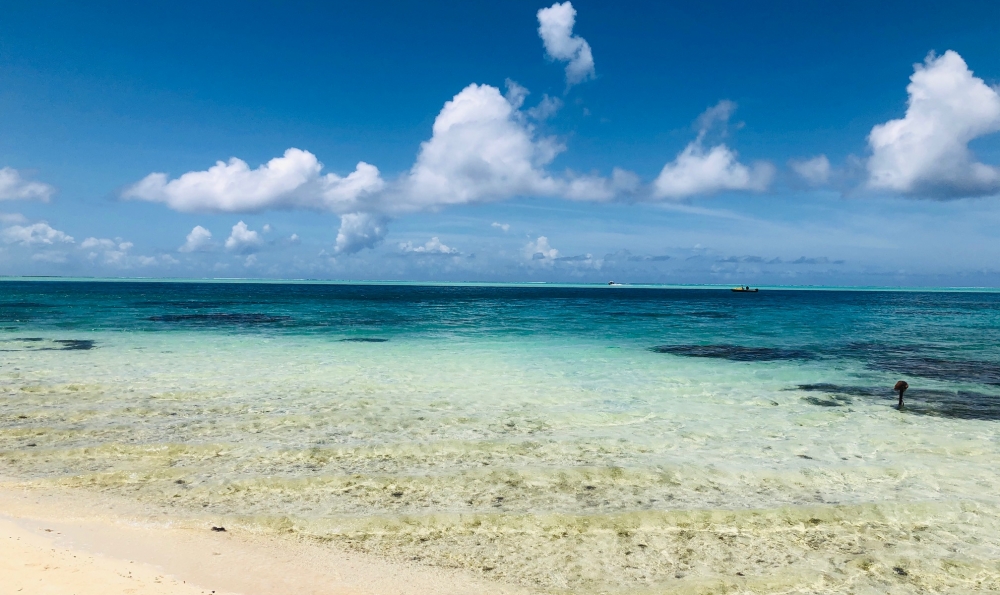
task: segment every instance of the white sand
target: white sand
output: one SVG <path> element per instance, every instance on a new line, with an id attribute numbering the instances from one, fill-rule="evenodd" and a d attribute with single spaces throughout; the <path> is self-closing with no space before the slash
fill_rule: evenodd
<path id="1" fill-rule="evenodd" d="M 171 521 L 142 513 L 127 503 L 72 492 L 46 493 L 20 488 L 10 482 L 0 482 L 0 594 L 63 595 L 196 595 L 200 594 L 233 595 L 365 595 L 457 595 L 524 594 L 522 590 L 482 581 L 458 571 L 429 568 L 386 561 L 317 544 L 244 534 L 235 529 L 214 533 L 207 522 L 203 528 L 171 526 Z"/>

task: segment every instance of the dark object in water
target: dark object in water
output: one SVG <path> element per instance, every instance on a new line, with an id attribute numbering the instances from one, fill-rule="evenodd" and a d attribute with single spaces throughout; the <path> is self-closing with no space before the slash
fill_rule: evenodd
<path id="1" fill-rule="evenodd" d="M 732 292 L 755 293 L 759 291 L 759 288 L 751 288 L 748 286 L 744 286 L 740 287 L 731 289 Z"/>
<path id="2" fill-rule="evenodd" d="M 344 338 L 339 340 L 342 342 L 348 342 L 371 343 L 376 343 L 387 342 L 389 339 L 381 338 L 357 337 L 352 337 L 350 338 Z"/>
<path id="3" fill-rule="evenodd" d="M 226 532 L 226 528 L 219 526 L 212 526 L 210 531 L 217 532 Z"/>
<path id="4" fill-rule="evenodd" d="M 784 348 L 756 347 L 749 347 L 736 345 L 718 344 L 716 345 L 665 345 L 653 347 L 649 350 L 659 353 L 666 353 L 691 357 L 726 359 L 732 361 L 764 361 L 787 360 L 805 360 L 814 358 L 813 354 L 804 350 Z"/>
<path id="5" fill-rule="evenodd" d="M 906 381 L 900 380 L 894 385 L 893 390 L 898 392 L 899 394 L 898 409 L 902 410 L 904 403 L 903 398 L 904 392 L 910 387 Z"/>

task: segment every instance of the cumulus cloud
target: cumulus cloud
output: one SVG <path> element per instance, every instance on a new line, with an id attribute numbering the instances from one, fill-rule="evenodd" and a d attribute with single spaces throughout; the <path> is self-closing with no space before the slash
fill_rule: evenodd
<path id="1" fill-rule="evenodd" d="M 354 172 L 343 178 L 332 173 L 321 175 L 323 166 L 312 153 L 291 147 L 280 157 L 275 158 L 253 170 L 246 162 L 234 157 L 227 162 L 220 161 L 207 170 L 188 172 L 170 181 L 165 173 L 153 173 L 124 191 L 123 198 L 163 203 L 176 210 L 186 212 L 254 212 L 272 208 L 303 208 L 343 213 L 357 208 L 358 201 L 365 196 L 380 191 L 384 184 L 377 167 L 359 161 Z"/>
<path id="2" fill-rule="evenodd" d="M 491 227 L 500 229 L 505 232 L 509 231 L 510 227 L 510 225 L 506 223 L 492 222 Z"/>
<path id="3" fill-rule="evenodd" d="M 224 244 L 227 250 L 245 254 L 256 251 L 264 241 L 257 231 L 251 230 L 242 220 L 233 226 L 231 234 Z"/>
<path id="4" fill-rule="evenodd" d="M 546 261 L 550 262 L 555 260 L 559 255 L 559 251 L 551 246 L 546 236 L 540 236 L 534 241 L 529 241 L 526 245 L 524 251 L 526 256 L 529 260 L 540 261 Z"/>
<path id="5" fill-rule="evenodd" d="M 409 253 L 440 255 L 456 255 L 461 254 L 459 250 L 450 247 L 442 243 L 438 237 L 433 237 L 423 245 L 414 246 L 411 242 L 399 243 L 400 252 Z"/>
<path id="6" fill-rule="evenodd" d="M 186 237 L 186 241 L 182 246 L 178 248 L 178 251 L 187 253 L 199 251 L 203 251 L 211 247 L 211 241 L 212 235 L 210 231 L 199 225 L 194 227 L 190 233 Z"/>
<path id="7" fill-rule="evenodd" d="M 555 3 L 551 7 L 540 9 L 537 14 L 539 25 L 538 32 L 543 42 L 546 53 L 553 60 L 568 62 L 565 70 L 567 85 L 572 86 L 595 76 L 594 61 L 590 45 L 581 37 L 572 34 L 577 12 L 569 1 L 561 3 Z"/>
<path id="8" fill-rule="evenodd" d="M 831 173 L 831 166 L 828 158 L 824 155 L 821 155 L 805 160 L 793 160 L 789 161 L 789 167 L 804 181 L 811 186 L 821 186 L 825 184 L 829 181 Z"/>
<path id="9" fill-rule="evenodd" d="M 564 148 L 551 138 L 535 139 L 533 130 L 523 119 L 513 105 L 496 87 L 473 84 L 464 89 L 445 105 L 435 120 L 431 139 L 423 143 L 406 185 L 405 194 L 415 208 L 506 199 L 518 195 L 554 195 L 559 193 L 560 183 L 542 169 Z"/>
<path id="10" fill-rule="evenodd" d="M 341 216 L 341 223 L 336 240 L 335 250 L 336 254 L 352 254 L 366 248 L 373 248 L 383 240 L 387 232 L 386 219 L 378 215 L 367 213 L 353 213 Z"/>
<path id="11" fill-rule="evenodd" d="M 571 200 L 594 201 L 607 201 L 634 194 L 640 190 L 641 182 L 637 174 L 620 168 L 614 168 L 610 179 L 598 175 L 594 175 L 570 177 L 564 184 L 562 192 L 563 197 Z"/>
<path id="12" fill-rule="evenodd" d="M 331 174 L 321 175 L 322 166 L 311 153 L 294 148 L 254 170 L 236 157 L 203 171 L 188 172 L 171 181 L 162 173 L 151 174 L 122 193 L 124 197 L 159 202 L 179 211 L 253 212 L 271 208 L 300 208 L 328 210 L 342 216 L 336 252 L 351 253 L 377 244 L 385 235 L 387 221 L 398 215 L 454 205 L 498 201 L 518 197 L 564 197 L 579 200 L 608 200 L 634 191 L 639 185 L 636 174 L 618 169 L 607 179 L 596 174 L 580 176 L 569 172 L 562 176 L 554 176 L 545 168 L 565 147 L 552 137 L 539 137 L 528 115 L 519 110 L 529 90 L 508 79 L 506 96 L 491 85 L 470 84 L 445 104 L 433 123 L 431 138 L 422 143 L 412 168 L 393 182 L 383 181 L 376 167 L 360 162 L 355 172 L 343 178 Z M 562 102 L 546 97 L 535 114 L 537 120 Z"/>
<path id="13" fill-rule="evenodd" d="M 48 201 L 56 190 L 50 185 L 39 182 L 25 180 L 17 170 L 9 167 L 2 167 L 0 171 L 0 200 L 16 200 L 20 199 Z"/>
<path id="14" fill-rule="evenodd" d="M 916 64 L 907 89 L 909 97 L 905 117 L 874 126 L 868 138 L 872 154 L 867 163 L 870 188 L 897 192 L 908 195 L 942 199 L 995 194 L 1000 192 L 1000 169 L 976 161 L 967 144 L 972 140 L 1000 130 L 1000 92 L 975 76 L 958 53 L 950 50 L 939 57 L 931 53 L 922 64 Z"/>
<path id="15" fill-rule="evenodd" d="M 673 162 L 667 164 L 654 182 L 653 193 L 656 198 L 679 199 L 701 194 L 709 194 L 727 190 L 738 191 L 761 191 L 766 190 L 774 173 L 774 167 L 766 163 L 759 163 L 749 167 L 739 162 L 735 151 L 722 144 L 706 149 L 699 140 L 689 144 L 677 157 Z"/>
<path id="16" fill-rule="evenodd" d="M 705 138 L 714 127 L 721 126 L 724 135 L 726 124 L 736 106 L 733 102 L 723 101 L 705 111 L 697 120 L 699 131 L 697 137 L 671 162 L 665 165 L 653 184 L 652 194 L 654 198 L 677 200 L 700 194 L 710 194 L 722 191 L 765 191 L 774 175 L 774 166 L 766 162 L 759 162 L 749 166 L 739 162 L 737 153 L 722 142 L 710 147 L 705 147 Z"/>
<path id="17" fill-rule="evenodd" d="M 89 237 L 80 243 L 80 249 L 90 251 L 88 257 L 92 262 L 102 255 L 104 264 L 125 266 L 128 262 L 129 252 L 135 245 L 131 242 L 124 241 L 120 238 L 113 239 Z M 147 257 L 140 257 L 140 260 Z"/>
<path id="18" fill-rule="evenodd" d="M 74 238 L 59 230 L 53 228 L 44 221 L 29 225 L 13 225 L 0 231 L 0 237 L 6 243 L 27 246 L 35 246 L 74 243 Z"/>

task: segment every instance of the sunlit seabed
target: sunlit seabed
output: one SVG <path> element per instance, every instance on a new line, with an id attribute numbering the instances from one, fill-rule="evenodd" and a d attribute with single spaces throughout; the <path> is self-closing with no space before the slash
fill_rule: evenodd
<path id="1" fill-rule="evenodd" d="M 176 510 L 182 518 L 213 518 L 258 530 L 309 536 L 395 559 L 457 567 L 545 591 L 578 593 L 690 591 L 823 592 L 955 592 L 1000 589 L 1000 520 L 998 462 L 1000 296 L 993 294 L 815 294 L 795 292 L 742 296 L 716 291 L 645 291 L 640 295 L 589 289 L 418 288 L 249 288 L 240 286 L 0 283 L 0 472 L 43 485 L 55 484 L 113 493 Z M 913 387 L 905 412 L 893 410 L 892 383 L 905 376 Z"/>

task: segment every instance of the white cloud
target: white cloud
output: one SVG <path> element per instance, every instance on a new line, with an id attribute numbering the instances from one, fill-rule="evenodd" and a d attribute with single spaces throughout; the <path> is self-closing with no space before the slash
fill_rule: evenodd
<path id="1" fill-rule="evenodd" d="M 403 253 L 408 253 L 447 255 L 457 255 L 461 253 L 456 249 L 449 247 L 441 242 L 438 237 L 433 237 L 422 246 L 413 246 L 412 242 L 399 243 L 399 248 Z"/>
<path id="2" fill-rule="evenodd" d="M 534 107 L 527 110 L 526 113 L 529 117 L 539 121 L 543 121 L 556 114 L 563 107 L 563 101 L 557 97 L 551 97 L 544 93 L 542 100 Z"/>
<path id="3" fill-rule="evenodd" d="M 300 242 L 300 238 L 298 234 L 297 233 L 293 233 L 289 238 L 289 242 L 292 243 L 298 243 Z"/>
<path id="4" fill-rule="evenodd" d="M 61 231 L 55 229 L 46 223 L 40 222 L 30 225 L 16 225 L 3 229 L 0 234 L 4 242 L 11 244 L 18 244 L 26 246 L 51 245 L 61 243 L 74 243 L 74 238 Z"/>
<path id="5" fill-rule="evenodd" d="M 208 170 L 189 172 L 169 181 L 165 173 L 153 173 L 124 191 L 122 197 L 164 203 L 175 210 L 187 212 L 255 212 L 270 208 L 304 208 L 342 213 L 355 208 L 359 199 L 381 190 L 385 186 L 377 168 L 364 162 L 359 162 L 354 172 L 343 178 L 334 174 L 320 175 L 323 167 L 312 153 L 290 147 L 282 157 L 275 158 L 255 169 L 251 170 L 246 162 L 234 157 L 228 163 L 220 161 Z"/>
<path id="6" fill-rule="evenodd" d="M 636 193 L 642 184 L 637 174 L 618 168 L 613 168 L 611 179 L 596 175 L 571 177 L 567 181 L 562 193 L 564 198 L 586 201 L 608 201 L 622 196 Z"/>
<path id="7" fill-rule="evenodd" d="M 526 245 L 524 250 L 526 257 L 530 260 L 551 262 L 559 257 L 559 251 L 551 246 L 546 236 L 540 236 L 534 241 L 529 241 Z"/>
<path id="8" fill-rule="evenodd" d="M 20 224 L 25 223 L 28 221 L 26 217 L 18 213 L 0 213 L 0 224 Z"/>
<path id="9" fill-rule="evenodd" d="M 197 224 L 186 237 L 186 241 L 182 246 L 178 248 L 178 251 L 187 253 L 206 250 L 211 247 L 211 243 L 212 233 L 207 229 Z"/>
<path id="10" fill-rule="evenodd" d="M 567 85 L 575 85 L 595 76 L 594 62 L 590 45 L 581 37 L 571 34 L 575 23 L 576 11 L 568 0 L 567 2 L 557 3 L 548 8 L 540 9 L 537 14 L 539 25 L 538 31 L 547 54 L 551 59 L 568 62 L 565 70 Z"/>
<path id="11" fill-rule="evenodd" d="M 34 199 L 47 202 L 55 192 L 54 188 L 47 184 L 25 180 L 15 168 L 3 167 L 0 171 L 0 200 Z"/>
<path id="12" fill-rule="evenodd" d="M 677 200 L 700 194 L 709 194 L 721 191 L 762 191 L 767 188 L 774 174 L 774 167 L 768 162 L 759 162 L 749 166 L 739 163 L 737 153 L 723 143 L 707 148 L 704 142 L 706 136 L 716 125 L 721 125 L 724 135 L 726 124 L 736 106 L 733 102 L 721 101 L 701 115 L 697 121 L 699 129 L 697 137 L 671 162 L 666 164 L 653 184 L 653 197 Z"/>
<path id="13" fill-rule="evenodd" d="M 68 260 L 68 254 L 61 252 L 53 252 L 42 252 L 31 255 L 31 260 L 39 262 L 44 262 L 58 264 L 65 264 Z"/>
<path id="14" fill-rule="evenodd" d="M 92 251 L 88 254 L 88 258 L 92 261 L 96 260 L 98 256 L 103 256 L 103 262 L 106 264 L 122 266 L 129 264 L 129 252 L 134 246 L 132 242 L 122 241 L 122 238 L 111 239 L 103 238 L 89 237 L 81 242 L 80 249 Z"/>
<path id="15" fill-rule="evenodd" d="M 404 190 L 405 198 L 413 208 L 425 208 L 443 205 L 500 200 L 520 195 L 556 195 L 561 185 L 542 169 L 564 148 L 550 138 L 535 139 L 533 130 L 509 101 L 494 86 L 471 84 L 446 103 L 434 122 L 432 138 L 423 143 Z"/>
<path id="16" fill-rule="evenodd" d="M 384 217 L 367 213 L 354 213 L 341 216 L 341 223 L 336 240 L 335 252 L 339 254 L 351 254 L 366 248 L 372 248 L 382 241 L 387 232 L 386 221 Z"/>
<path id="17" fill-rule="evenodd" d="M 959 54 L 949 50 L 939 57 L 930 53 L 923 64 L 916 64 L 907 89 L 909 97 L 905 117 L 874 126 L 868 139 L 872 154 L 867 163 L 870 188 L 932 198 L 950 198 L 987 195 L 1000 192 L 1000 169 L 976 161 L 967 144 L 974 139 L 1000 130 L 1000 93 L 973 74 Z"/>
<path id="18" fill-rule="evenodd" d="M 523 105 L 526 98 L 530 93 L 528 89 L 508 77 L 505 81 L 507 92 L 504 96 L 505 98 L 511 105 L 514 110 L 519 110 Z"/>
<path id="19" fill-rule="evenodd" d="M 124 197 L 164 203 L 175 211 L 251 212 L 271 208 L 325 209 L 343 216 L 337 245 L 339 253 L 350 253 L 376 244 L 383 238 L 389 218 L 405 213 L 442 208 L 446 206 L 504 200 L 515 197 L 566 197 L 578 200 L 610 200 L 618 193 L 631 193 L 638 185 L 634 174 L 617 169 L 609 180 L 595 175 L 576 176 L 570 172 L 557 178 L 544 169 L 565 147 L 552 137 L 538 137 L 527 115 L 519 110 L 529 90 L 508 79 L 506 97 L 495 86 L 471 84 L 445 103 L 434 122 L 431 138 L 422 143 L 412 169 L 390 184 L 383 181 L 376 167 L 360 162 L 356 171 L 343 179 L 330 173 L 321 177 L 322 166 L 312 154 L 294 148 L 256 169 L 235 158 L 202 171 L 188 172 L 171 181 L 162 173 L 151 174 L 124 192 Z M 535 115 L 538 119 L 551 111 L 561 102 L 546 96 Z"/>
<path id="20" fill-rule="evenodd" d="M 256 265 L 257 261 L 257 257 L 255 254 L 251 254 L 245 257 L 244 263 L 244 267 L 248 268 Z"/>
<path id="21" fill-rule="evenodd" d="M 708 194 L 726 190 L 743 190 L 762 191 L 767 188 L 774 173 L 773 165 L 765 163 L 754 164 L 752 168 L 742 164 L 737 159 L 737 153 L 723 144 L 717 145 L 706 150 L 702 145 L 699 139 L 688 145 L 674 161 L 666 165 L 654 182 L 654 196 L 659 198 L 678 199 L 700 194 Z"/>
<path id="22" fill-rule="evenodd" d="M 808 184 L 812 186 L 820 186 L 828 182 L 831 174 L 831 166 L 828 158 L 824 155 L 820 155 L 810 159 L 804 160 L 793 160 L 789 161 L 789 167 Z"/>
<path id="23" fill-rule="evenodd" d="M 108 239 L 101 239 L 93 237 L 87 237 L 80 245 L 80 249 L 116 249 L 118 245 L 114 240 Z"/>
<path id="24" fill-rule="evenodd" d="M 250 229 L 242 220 L 233 226 L 231 234 L 225 243 L 225 249 L 241 253 L 248 253 L 257 250 L 263 241 L 259 233 Z"/>
<path id="25" fill-rule="evenodd" d="M 505 232 L 509 231 L 510 227 L 510 225 L 506 223 L 492 222 L 491 227 L 500 229 Z"/>

